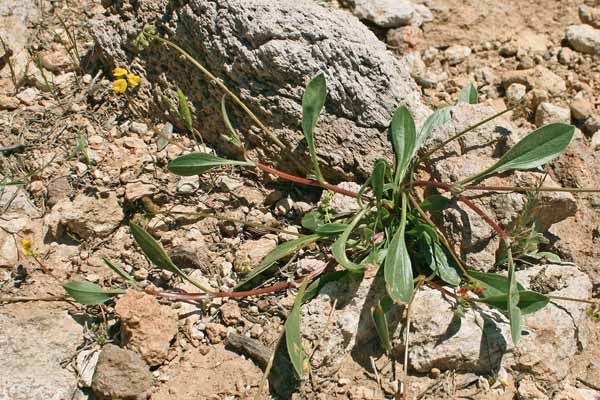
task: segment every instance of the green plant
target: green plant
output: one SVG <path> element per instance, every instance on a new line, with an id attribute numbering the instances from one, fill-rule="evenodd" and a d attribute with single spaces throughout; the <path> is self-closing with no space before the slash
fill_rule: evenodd
<path id="1" fill-rule="evenodd" d="M 488 118 L 459 133 L 421 157 L 416 156 L 420 148 L 434 128 L 439 127 L 450 119 L 452 106 L 435 111 L 418 130 L 408 108 L 399 106 L 391 119 L 389 133 L 394 156 L 393 164 L 382 158 L 375 162 L 371 174 L 357 193 L 327 183 L 320 170 L 316 153 L 315 126 L 320 112 L 326 103 L 326 76 L 320 72 L 308 84 L 302 100 L 303 113 L 302 127 L 308 147 L 314 179 L 291 175 L 251 159 L 244 148 L 244 144 L 228 119 L 223 97 L 222 114 L 230 134 L 226 139 L 239 147 L 243 160 L 226 159 L 207 153 L 194 152 L 174 159 L 168 165 L 169 172 L 185 176 L 201 174 L 213 168 L 231 166 L 253 168 L 302 185 L 309 185 L 356 198 L 360 208 L 353 215 L 332 215 L 328 207 L 305 214 L 301 224 L 308 232 L 278 246 L 230 292 L 213 292 L 194 281 L 174 265 L 160 245 L 138 225 L 131 223 L 132 234 L 139 246 L 154 265 L 172 272 L 196 285 L 203 293 L 185 294 L 146 290 L 150 294 L 176 300 L 198 300 L 210 297 L 242 297 L 262 294 L 300 284 L 296 300 L 285 325 L 285 344 L 296 374 L 302 380 L 308 367 L 306 354 L 302 348 L 300 310 L 301 303 L 315 296 L 324 284 L 350 274 L 361 277 L 367 272 L 382 274 L 387 289 L 372 310 L 373 321 L 383 349 L 391 355 L 391 339 L 386 314 L 394 304 L 407 307 L 407 325 L 410 324 L 410 307 L 420 286 L 427 285 L 456 299 L 458 306 L 464 308 L 476 303 L 484 303 L 502 312 L 509 318 L 513 342 L 520 340 L 522 316 L 544 307 L 553 297 L 527 290 L 517 282 L 515 275 L 515 256 L 538 254 L 532 243 L 540 239 L 524 217 L 513 238 L 462 193 L 467 190 L 486 190 L 470 183 L 501 172 L 538 168 L 564 152 L 574 133 L 574 127 L 559 123 L 551 124 L 535 130 L 510 149 L 493 165 L 461 182 L 451 183 L 416 180 L 414 174 L 416 167 L 443 146 L 493 118 Z M 480 272 L 468 269 L 454 252 L 453 248 L 433 223 L 427 213 L 444 207 L 446 199 L 436 194 L 420 200 L 414 189 L 420 186 L 430 187 L 445 191 L 471 209 L 490 225 L 502 242 L 507 275 Z M 248 289 L 275 266 L 306 246 L 317 241 L 329 248 L 341 270 L 326 272 L 323 268 L 293 282 L 285 282 L 267 288 Z M 249 116 L 282 151 L 287 149 L 241 100 L 186 52 L 168 40 L 158 37 L 153 28 L 144 31 L 136 41 L 141 49 L 156 40 L 176 50 L 195 65 Z M 85 298 L 70 285 L 64 287 L 75 299 L 89 302 L 91 289 L 97 303 L 119 294 L 86 285 Z M 459 101 L 477 103 L 477 90 L 470 84 L 459 94 Z M 498 189 L 531 192 L 546 190 L 564 190 L 560 188 L 507 188 Z M 118 274 L 127 281 L 133 280 L 121 269 Z M 408 348 L 408 328 L 405 341 Z"/>

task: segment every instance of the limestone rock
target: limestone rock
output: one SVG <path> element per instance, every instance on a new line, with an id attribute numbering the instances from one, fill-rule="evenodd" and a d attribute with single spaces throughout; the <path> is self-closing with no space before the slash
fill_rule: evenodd
<path id="1" fill-rule="evenodd" d="M 142 400 L 148 398 L 153 381 L 152 375 L 144 362 L 137 353 L 111 344 L 107 344 L 103 348 L 100 354 L 95 372 L 93 378 L 92 388 L 97 396 L 101 399 L 105 399 Z"/>
<path id="2" fill-rule="evenodd" d="M 546 91 L 552 96 L 558 96 L 566 92 L 566 83 L 562 78 L 544 66 L 539 65 L 531 69 L 507 71 L 501 77 L 503 87 L 506 89 L 513 83 L 518 83 L 526 85 L 528 89 L 538 89 Z"/>
<path id="3" fill-rule="evenodd" d="M 30 307 L 23 305 L 11 307 L 4 305 L 0 316 L 0 346 L 2 353 L 0 360 L 0 398 L 14 400 L 42 399 L 55 400 L 72 399 L 77 393 L 77 380 L 74 374 L 63 368 L 62 362 L 74 357 L 83 337 L 83 328 L 64 311 L 47 310 L 42 307 Z"/>
<path id="4" fill-rule="evenodd" d="M 125 199 L 129 202 L 134 202 L 146 196 L 152 196 L 156 192 L 156 188 L 151 184 L 146 184 L 142 182 L 133 182 L 127 184 L 125 188 Z"/>
<path id="5" fill-rule="evenodd" d="M 170 347 L 170 342 L 177 332 L 177 318 L 168 307 L 160 306 L 155 297 L 130 289 L 125 295 L 116 302 L 115 310 L 121 321 L 121 331 L 123 344 L 139 353 L 146 362 L 152 366 L 159 365 L 165 361 Z"/>
<path id="6" fill-rule="evenodd" d="M 579 15 L 582 22 L 591 26 L 597 29 L 600 29 L 600 7 L 592 7 L 585 5 L 581 5 L 579 9 Z"/>
<path id="7" fill-rule="evenodd" d="M 566 39 L 574 49 L 580 52 L 595 55 L 600 54 L 600 30 L 588 25 L 572 25 L 567 28 L 566 35 Z"/>
<path id="8" fill-rule="evenodd" d="M 471 55 L 472 51 L 469 47 L 457 45 L 454 45 L 449 47 L 449 48 L 445 50 L 445 55 L 448 61 L 449 65 L 454 66 L 452 65 L 457 65 L 463 62 L 467 57 Z"/>
<path id="9" fill-rule="evenodd" d="M 400 26 L 409 25 L 414 20 L 416 11 L 413 4 L 406 0 L 346 0 L 345 2 L 350 6 L 354 15 L 361 19 L 369 21 L 379 26 L 386 28 L 395 28 Z"/>
<path id="10" fill-rule="evenodd" d="M 234 270 L 239 273 L 244 273 L 248 272 L 258 265 L 265 256 L 277 246 L 277 241 L 266 237 L 260 239 L 247 241 L 239 246 L 237 250 L 234 262 Z"/>
<path id="11" fill-rule="evenodd" d="M 199 61 L 220 78 L 258 114 L 280 140 L 288 145 L 303 168 L 310 165 L 301 130 L 301 98 L 308 80 L 322 70 L 327 75 L 328 95 L 324 112 L 319 118 L 315 132 L 317 139 L 317 151 L 326 178 L 333 180 L 352 180 L 369 175 L 374 160 L 385 155 L 391 158 L 391 150 L 385 129 L 389 124 L 392 112 L 400 103 L 410 107 L 419 125 L 429 111 L 421 102 L 419 89 L 410 76 L 408 68 L 395 58 L 368 28 L 344 11 L 325 8 L 310 0 L 259 0 L 191 1 L 177 12 L 178 18 L 164 19 L 170 4 L 167 0 L 140 0 L 134 10 L 117 1 L 111 8 L 114 15 L 94 23 L 91 30 L 101 59 L 109 70 L 117 65 L 128 64 L 130 41 L 148 21 L 163 20 L 174 34 L 169 38 L 199 57 Z M 136 54 L 136 59 L 144 73 L 149 92 L 142 90 L 135 99 L 160 113 L 176 103 L 175 87 L 181 87 L 195 109 L 195 120 L 208 141 L 217 144 L 224 151 L 232 151 L 220 136 L 226 129 L 219 111 L 221 95 L 187 62 L 162 46 L 153 46 L 151 50 Z M 251 128 L 252 122 L 233 106 L 228 110 L 242 131 L 248 131 L 256 159 L 285 161 L 286 168 L 293 168 L 285 153 L 268 143 L 263 133 Z M 157 102 L 164 95 L 170 102 Z"/>
<path id="12" fill-rule="evenodd" d="M 417 293 L 413 308 L 413 327 L 409 357 L 411 365 L 416 371 L 427 372 L 434 367 L 444 370 L 483 372 L 503 366 L 511 370 L 532 374 L 536 380 L 553 383 L 567 376 L 570 359 L 578 350 L 578 342 L 583 340 L 578 334 L 577 328 L 585 318 L 586 305 L 580 303 L 568 302 L 550 303 L 542 309 L 524 317 L 522 338 L 517 347 L 513 345 L 507 320 L 500 314 L 484 307 L 480 310 L 470 309 L 460 321 L 454 319 L 451 306 L 438 291 L 426 288 Z M 567 264 L 551 264 L 526 269 L 517 273 L 517 280 L 527 288 L 556 296 L 587 298 L 591 292 L 591 280 L 575 266 Z"/>
<path id="13" fill-rule="evenodd" d="M 540 103 L 536 111 L 535 118 L 536 126 L 540 127 L 552 123 L 557 122 L 570 123 L 571 117 L 571 113 L 569 108 L 560 107 L 550 103 Z"/>
<path id="14" fill-rule="evenodd" d="M 65 199 L 61 200 L 53 207 L 52 213 L 58 213 L 60 223 L 82 238 L 86 239 L 94 237 L 105 237 L 111 234 L 119 225 L 124 217 L 123 211 L 114 192 L 110 192 L 104 197 L 95 198 L 84 194 L 80 194 L 72 201 Z"/>

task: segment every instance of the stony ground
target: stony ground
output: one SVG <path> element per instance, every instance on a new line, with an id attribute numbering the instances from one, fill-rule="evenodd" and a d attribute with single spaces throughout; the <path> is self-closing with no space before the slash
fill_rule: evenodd
<path id="1" fill-rule="evenodd" d="M 133 220 L 145 225 L 160 241 L 177 264 L 214 290 L 230 290 L 265 254 L 297 233 L 301 216 L 317 204 L 322 193 L 255 174 L 226 169 L 200 177 L 179 178 L 167 172 L 165 163 L 188 150 L 214 151 L 159 115 L 131 110 L 125 97 L 113 92 L 111 73 L 94 42 L 89 22 L 107 19 L 117 6 L 132 9 L 134 2 L 88 1 L 7 1 L 0 8 L 0 139 L 0 399 L 220 399 L 249 398 L 256 393 L 265 365 L 278 340 L 295 296 L 295 289 L 241 300 L 214 299 L 201 304 L 162 301 L 134 291 L 104 305 L 83 307 L 63 297 L 62 282 L 69 279 L 90 281 L 106 287 L 124 287 L 123 282 L 104 264 L 103 257 L 121 263 L 144 288 L 194 289 L 151 265 L 136 247 L 126 222 Z M 341 3 L 322 1 L 321 6 L 356 14 L 410 70 L 424 104 L 433 109 L 455 102 L 458 90 L 471 80 L 476 83 L 484 107 L 457 113 L 457 119 L 468 119 L 511 106 L 526 96 L 525 104 L 503 119 L 508 128 L 521 133 L 553 121 L 571 122 L 579 129 L 568 152 L 551 165 L 550 179 L 565 186 L 600 187 L 600 2 L 585 0 L 499 1 L 428 0 L 415 2 L 406 17 L 386 18 L 394 2 L 349 0 Z M 498 368 L 479 359 L 479 354 L 495 346 L 480 344 L 481 333 L 437 349 L 420 329 L 435 323 L 440 337 L 448 327 L 447 314 L 431 318 L 426 313 L 444 301 L 424 292 L 415 335 L 415 351 L 409 383 L 411 398 L 544 399 L 600 399 L 600 325 L 586 306 L 561 305 L 529 323 L 554 325 L 543 342 L 527 342 L 521 349 L 501 348 L 508 361 Z M 285 368 L 276 367 L 270 388 L 282 398 L 355 399 L 390 398 L 396 390 L 389 359 L 373 355 L 373 344 L 348 351 L 333 363 L 317 351 L 335 335 L 322 330 L 328 314 L 344 336 L 343 320 L 348 310 L 331 306 L 331 296 L 308 305 L 304 312 L 312 335 L 306 334 L 316 355 L 311 377 L 291 394 Z M 570 264 L 545 268 L 546 278 L 557 277 L 550 289 L 572 296 L 585 293 L 600 297 L 600 195 L 583 194 L 559 199 L 574 210 L 548 225 L 549 248 Z M 281 270 L 271 283 L 310 272 L 329 261 L 316 246 L 307 248 Z M 273 231 L 188 214 L 210 208 L 228 217 L 268 225 Z M 565 211 L 551 208 L 539 212 L 551 215 Z M 536 284 L 531 271 L 521 278 Z M 474 354 L 461 347 L 474 342 Z M 441 167 L 428 173 L 450 173 Z M 463 327 L 479 330 L 477 323 Z M 31 253 L 23 241 L 31 240 Z"/>

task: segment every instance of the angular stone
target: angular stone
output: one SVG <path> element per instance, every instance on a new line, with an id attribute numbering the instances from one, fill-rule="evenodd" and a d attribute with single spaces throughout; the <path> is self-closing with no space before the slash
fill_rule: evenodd
<path id="1" fill-rule="evenodd" d="M 410 24 L 414 17 L 416 12 L 414 6 L 411 2 L 404 0 L 344 0 L 351 8 L 354 15 L 361 19 L 369 21 L 379 26 L 386 28 L 394 28 Z"/>
<path id="2" fill-rule="evenodd" d="M 572 25 L 567 28 L 566 35 L 566 39 L 573 48 L 580 52 L 595 55 L 600 54 L 600 30 L 588 25 Z"/>
<path id="3" fill-rule="evenodd" d="M 471 55 L 472 51 L 469 47 L 457 45 L 454 45 L 449 47 L 449 48 L 445 50 L 445 54 L 448 61 L 449 65 L 453 66 L 462 63 L 465 59 Z"/>
<path id="4" fill-rule="evenodd" d="M 552 123 L 557 122 L 570 123 L 571 117 L 570 109 L 554 105 L 550 103 L 540 103 L 536 111 L 535 118 L 536 126 L 540 127 Z"/>
<path id="5" fill-rule="evenodd" d="M 144 362 L 137 353 L 111 344 L 107 344 L 103 348 L 100 354 L 95 372 L 93 378 L 92 387 L 95 393 L 100 399 L 105 400 L 119 399 L 126 400 L 141 400 L 148 399 L 153 382 L 153 377 L 148 368 Z"/>
<path id="6" fill-rule="evenodd" d="M 152 366 L 159 365 L 165 361 L 170 347 L 170 342 L 177 332 L 177 319 L 174 313 L 167 307 L 160 305 L 155 297 L 149 295 L 139 291 L 130 290 L 116 302 L 115 310 L 121 321 L 121 334 L 123 345 L 137 351 L 147 363 Z"/>
<path id="7" fill-rule="evenodd" d="M 61 224 L 66 226 L 72 231 L 84 239 L 95 237 L 105 237 L 111 234 L 119 225 L 124 217 L 123 211 L 117 200 L 115 192 L 109 192 L 105 197 L 95 198 L 84 194 L 80 194 L 72 201 L 65 199 L 59 201 L 52 210 L 52 213 L 58 213 Z"/>
<path id="8" fill-rule="evenodd" d="M 239 273 L 244 273 L 248 272 L 258 265 L 265 256 L 277 246 L 277 241 L 269 238 L 262 238 L 260 239 L 247 241 L 239 246 L 237 250 L 234 262 L 234 270 Z"/>
<path id="9" fill-rule="evenodd" d="M 193 52 L 202 64 L 224 81 L 252 110 L 260 110 L 260 116 L 279 139 L 291 148 L 302 169 L 307 169 L 310 164 L 301 132 L 301 99 L 307 82 L 320 71 L 326 71 L 328 94 L 325 108 L 317 123 L 316 134 L 319 138 L 317 152 L 326 178 L 333 180 L 353 180 L 370 173 L 374 160 L 383 156 L 391 157 L 391 150 L 385 130 L 398 103 L 408 105 L 419 125 L 429 111 L 421 102 L 419 89 L 410 76 L 408 68 L 395 58 L 368 28 L 344 11 L 322 7 L 310 0 L 226 0 L 218 3 L 194 0 L 179 10 L 177 19 L 168 22 L 174 35 L 169 38 Z M 218 144 L 223 151 L 232 151 L 220 137 L 226 130 L 220 112 L 220 95 L 215 95 L 211 85 L 204 79 L 188 79 L 198 73 L 190 64 L 165 47 L 153 45 L 152 50 L 137 54 L 140 67 L 146 71 L 146 81 L 154 86 L 148 90 L 161 95 L 149 97 L 139 96 L 135 99 L 142 104 L 152 102 L 157 109 L 166 110 L 177 101 L 172 89 L 176 86 L 184 88 L 190 102 L 196 108 L 195 119 L 206 140 Z M 144 22 L 130 16 L 129 9 L 117 2 L 112 8 L 114 15 L 92 23 L 91 32 L 101 59 L 108 68 L 128 63 L 127 53 L 133 32 L 141 32 Z M 263 133 L 250 128 L 253 123 L 234 106 L 228 110 L 241 130 L 250 132 L 252 154 L 263 160 L 283 160 L 286 166 L 294 167 L 285 152 L 270 144 Z M 137 7 L 144 10 L 144 20 L 162 19 L 168 8 L 167 3 L 155 0 L 140 0 Z M 156 100 L 164 97 L 169 98 L 170 102 Z"/>
<path id="10" fill-rule="evenodd" d="M 582 22 L 591 26 L 597 29 L 600 29 L 600 7 L 592 7 L 585 5 L 581 5 L 579 9 L 579 15 Z"/>
<path id="11" fill-rule="evenodd" d="M 155 185 L 150 184 L 146 184 L 142 182 L 134 182 L 132 183 L 128 183 L 125 188 L 125 199 L 129 202 L 134 202 L 146 196 L 152 196 L 156 191 Z"/>

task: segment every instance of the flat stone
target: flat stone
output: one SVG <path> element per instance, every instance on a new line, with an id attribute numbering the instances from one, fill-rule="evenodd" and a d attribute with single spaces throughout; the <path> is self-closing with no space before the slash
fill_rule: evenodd
<path id="1" fill-rule="evenodd" d="M 448 48 L 444 52 L 448 61 L 449 65 L 453 66 L 462 63 L 466 58 L 470 56 L 472 52 L 471 48 L 464 46 L 457 45 L 453 45 Z"/>
<path id="2" fill-rule="evenodd" d="M 135 182 L 131 183 L 128 183 L 125 188 L 125 199 L 129 202 L 134 202 L 146 196 L 151 196 L 156 193 L 156 189 L 154 185 L 150 184 L 146 184 L 142 182 Z"/>
<path id="3" fill-rule="evenodd" d="M 93 378 L 92 387 L 96 395 L 101 399 L 112 400 L 112 399 L 133 400 L 141 400 L 148 399 L 153 382 L 153 377 L 147 366 L 138 354 L 134 352 L 111 344 L 107 344 L 103 348 L 100 354 L 95 372 Z"/>
<path id="4" fill-rule="evenodd" d="M 33 308 L 31 304 L 11 307 L 4 305 L 0 314 L 0 346 L 2 353 L 0 360 L 0 399 L 21 400 L 39 399 L 58 400 L 71 399 L 78 393 L 76 376 L 71 372 L 63 368 L 63 362 L 74 357 L 83 337 L 83 328 L 64 311 L 50 310 L 38 305 Z"/>
<path id="5" fill-rule="evenodd" d="M 20 102 L 18 98 L 10 96 L 2 95 L 0 95 L 0 110 L 12 110 L 17 109 L 20 104 Z"/>
<path id="6" fill-rule="evenodd" d="M 35 103 L 38 98 L 40 93 L 38 89 L 29 87 L 25 89 L 17 94 L 16 97 L 18 99 L 24 104 L 28 106 L 35 104 Z"/>
<path id="7" fill-rule="evenodd" d="M 105 198 L 95 198 L 84 194 L 80 194 L 72 201 L 65 199 L 56 204 L 51 213 L 58 213 L 60 223 L 84 239 L 95 237 L 106 237 L 116 229 L 120 224 L 124 216 L 123 210 L 117 200 L 116 193 L 110 191 Z"/>
<path id="8" fill-rule="evenodd" d="M 584 4 L 580 6 L 579 11 L 579 16 L 582 22 L 591 26 L 597 29 L 600 29 L 600 7 L 591 7 Z"/>
<path id="9" fill-rule="evenodd" d="M 247 241 L 240 245 L 237 250 L 234 262 L 234 268 L 236 272 L 241 273 L 248 272 L 258 265 L 265 256 L 277 246 L 277 241 L 269 238 L 262 238 L 260 239 Z"/>

